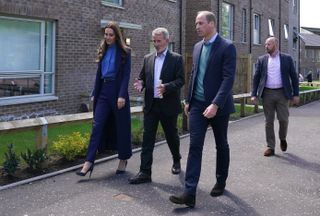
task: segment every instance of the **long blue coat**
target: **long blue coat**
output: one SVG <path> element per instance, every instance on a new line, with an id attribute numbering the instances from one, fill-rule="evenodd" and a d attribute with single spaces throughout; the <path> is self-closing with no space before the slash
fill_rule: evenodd
<path id="1" fill-rule="evenodd" d="M 131 139 L 131 122 L 130 105 L 128 89 L 129 82 L 130 78 L 131 68 L 131 54 L 129 53 L 126 58 L 122 58 L 123 52 L 119 47 L 117 47 L 116 66 L 116 91 L 119 97 L 126 98 L 125 107 L 119 110 L 113 115 L 109 119 L 106 125 L 103 142 L 99 146 L 98 151 L 100 152 L 106 150 L 117 150 L 119 155 L 119 159 L 124 160 L 128 159 L 132 156 Z M 101 68 L 101 62 L 100 62 L 97 70 L 96 77 L 93 94 L 94 98 L 93 105 L 93 113 L 95 113 L 96 103 L 99 96 L 102 85 L 103 84 Z"/>

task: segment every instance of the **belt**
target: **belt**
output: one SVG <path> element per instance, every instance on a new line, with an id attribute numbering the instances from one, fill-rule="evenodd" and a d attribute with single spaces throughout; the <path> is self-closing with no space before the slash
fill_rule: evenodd
<path id="1" fill-rule="evenodd" d="M 279 88 L 269 88 L 265 87 L 265 89 L 272 90 L 279 90 L 283 89 L 283 87 Z"/>
<path id="2" fill-rule="evenodd" d="M 111 77 L 106 77 L 108 78 L 102 78 L 101 80 L 105 83 L 107 83 L 115 81 L 115 79 Z"/>

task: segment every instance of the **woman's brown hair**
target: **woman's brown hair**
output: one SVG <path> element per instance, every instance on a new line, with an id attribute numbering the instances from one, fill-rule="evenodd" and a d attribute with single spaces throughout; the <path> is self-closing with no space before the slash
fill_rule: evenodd
<path id="1" fill-rule="evenodd" d="M 109 28 L 113 30 L 115 34 L 116 40 L 115 38 L 115 42 L 118 46 L 123 51 L 121 56 L 122 58 L 122 63 L 128 54 L 130 50 L 130 49 L 125 43 L 120 29 L 117 23 L 112 21 L 108 23 L 104 29 Z M 97 55 L 96 62 L 100 62 L 102 59 L 108 47 L 107 43 L 106 42 L 104 38 L 101 42 L 100 46 L 99 46 Z"/>

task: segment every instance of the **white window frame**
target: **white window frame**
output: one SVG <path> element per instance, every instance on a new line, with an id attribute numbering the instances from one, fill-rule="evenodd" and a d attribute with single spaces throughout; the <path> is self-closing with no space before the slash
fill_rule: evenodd
<path id="1" fill-rule="evenodd" d="M 40 70 L 31 70 L 9 71 L 0 71 L 0 79 L 10 79 L 25 78 L 40 77 L 40 92 L 39 94 L 2 97 L 0 99 L 0 106 L 4 105 L 8 105 L 26 103 L 55 100 L 59 99 L 55 96 L 54 97 L 55 91 L 55 65 L 56 33 L 56 23 L 52 21 L 52 54 L 51 52 L 52 60 L 51 58 L 52 71 L 45 71 L 45 29 L 47 20 L 31 19 L 20 18 L 14 17 L 0 16 L 0 18 L 10 20 L 23 21 L 27 21 L 31 22 L 40 23 L 41 27 L 40 28 L 41 32 L 40 39 L 41 48 L 40 53 Z M 52 84 L 50 93 L 44 93 L 45 79 L 45 75 L 49 75 L 53 78 L 51 80 Z"/>
<path id="2" fill-rule="evenodd" d="M 234 5 L 230 4 L 226 2 L 222 2 L 222 8 L 224 5 L 229 7 L 230 9 L 228 14 L 226 14 L 228 17 L 228 21 L 227 26 L 223 26 L 223 22 L 222 21 L 221 30 L 222 36 L 227 39 L 233 40 L 234 38 L 234 32 L 233 34 L 234 28 L 233 26 L 234 22 Z M 228 34 L 229 35 L 225 35 L 222 33 L 227 32 Z M 222 14 L 222 18 L 224 15 L 225 14 Z"/>
<path id="3" fill-rule="evenodd" d="M 269 36 L 274 36 L 274 27 L 275 23 L 274 19 L 269 18 L 268 21 L 269 32 Z"/>
<path id="4" fill-rule="evenodd" d="M 253 44 L 255 44 L 260 45 L 261 43 L 261 15 L 260 15 L 256 13 L 254 13 L 253 16 Z M 258 23 L 256 23 L 256 20 L 258 20 Z"/>

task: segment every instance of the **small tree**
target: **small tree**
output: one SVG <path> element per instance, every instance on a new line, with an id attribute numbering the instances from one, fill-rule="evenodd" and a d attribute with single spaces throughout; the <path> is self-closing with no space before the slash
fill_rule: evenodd
<path id="1" fill-rule="evenodd" d="M 3 172 L 9 176 L 13 176 L 16 171 L 18 167 L 20 162 L 20 158 L 17 155 L 13 150 L 13 144 L 9 144 L 8 147 L 8 152 L 5 152 L 5 160 L 3 164 Z"/>

